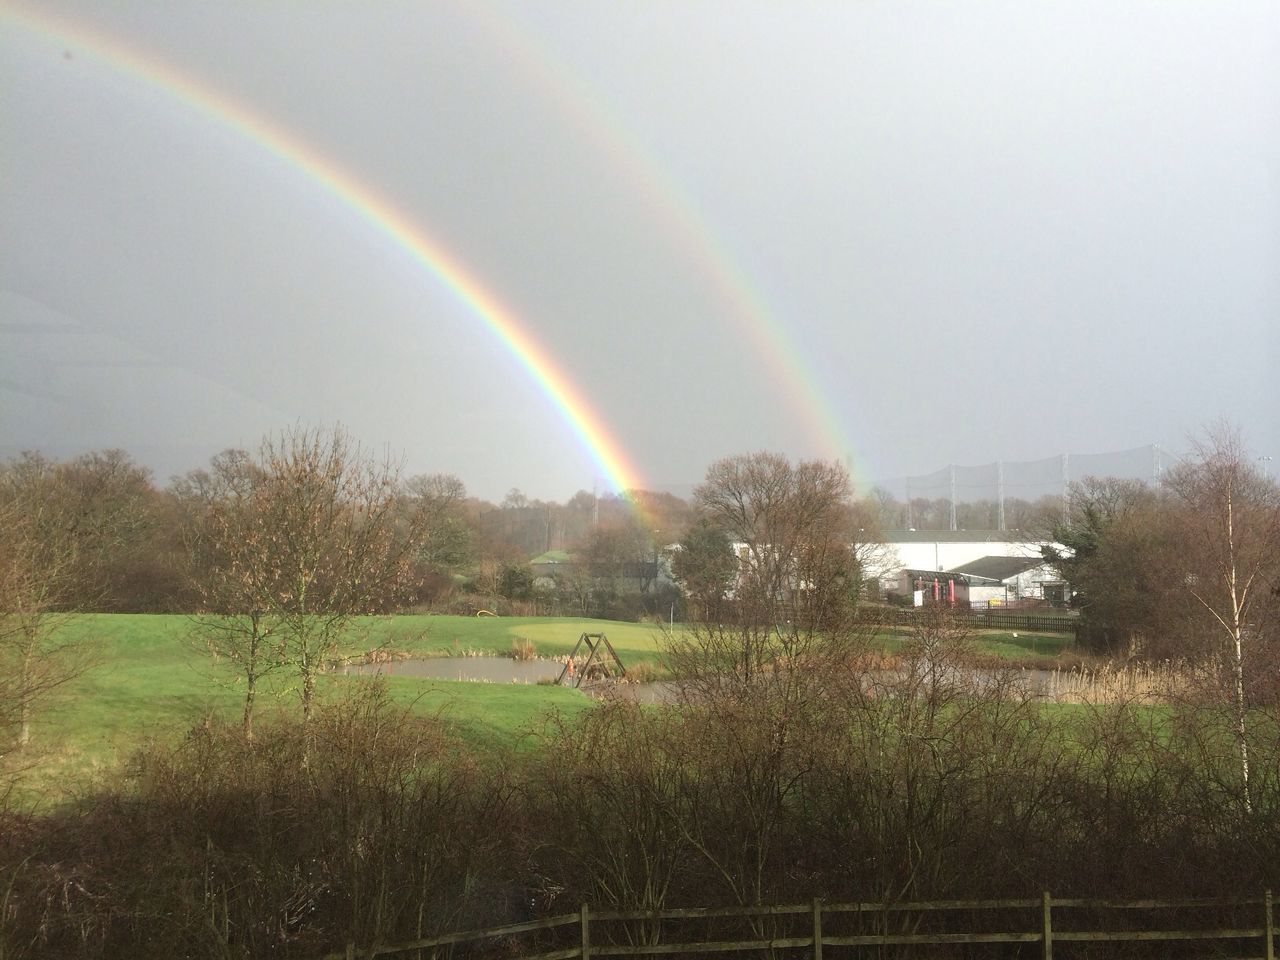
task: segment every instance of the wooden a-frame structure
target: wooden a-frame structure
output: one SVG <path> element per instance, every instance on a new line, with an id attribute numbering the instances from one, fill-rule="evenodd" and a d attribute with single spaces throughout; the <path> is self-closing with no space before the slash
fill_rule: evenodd
<path id="1" fill-rule="evenodd" d="M 607 671 L 615 664 L 620 677 L 626 677 L 625 667 L 604 633 L 582 633 L 556 681 L 557 686 L 564 684 L 570 665 L 574 662 L 579 650 L 585 645 L 589 652 L 585 664 L 570 677 L 571 685 L 575 688 L 580 687 L 588 676 L 593 665 L 599 665 L 601 669 Z"/>

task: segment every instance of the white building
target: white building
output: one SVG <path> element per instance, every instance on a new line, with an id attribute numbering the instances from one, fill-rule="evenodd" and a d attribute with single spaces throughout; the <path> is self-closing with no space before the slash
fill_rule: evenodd
<path id="1" fill-rule="evenodd" d="M 884 538 L 885 550 L 890 553 L 886 566 L 896 571 L 904 568 L 916 570 L 945 571 L 985 557 L 1041 557 L 1041 548 L 1051 542 L 1019 535 L 1018 531 L 970 531 L 906 530 L 902 531 L 885 531 Z"/>

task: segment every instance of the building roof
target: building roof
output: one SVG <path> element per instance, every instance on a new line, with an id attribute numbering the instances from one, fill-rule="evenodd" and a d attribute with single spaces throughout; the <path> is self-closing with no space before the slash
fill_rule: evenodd
<path id="1" fill-rule="evenodd" d="M 958 566 L 947 572 L 961 574 L 999 581 L 1010 579 L 1028 570 L 1044 565 L 1046 561 L 1041 557 L 1018 557 L 988 556 Z"/>
<path id="2" fill-rule="evenodd" d="M 1024 531 L 1014 530 L 994 531 L 988 530 L 960 531 L 942 530 L 889 530 L 883 532 L 883 540 L 886 544 L 915 543 L 1037 543 L 1044 542 Z"/>

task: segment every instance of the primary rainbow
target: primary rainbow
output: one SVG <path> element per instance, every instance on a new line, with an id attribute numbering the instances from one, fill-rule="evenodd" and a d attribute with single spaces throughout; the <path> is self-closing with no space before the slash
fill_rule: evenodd
<path id="1" fill-rule="evenodd" d="M 158 59 L 132 51 L 120 42 L 48 14 L 20 12 L 9 6 L 0 6 L 0 13 L 29 30 L 62 44 L 73 44 L 114 69 L 139 79 L 247 138 L 306 175 L 315 184 L 383 234 L 442 282 L 469 311 L 483 322 L 519 362 L 576 435 L 612 487 L 619 492 L 640 488 L 639 475 L 603 422 L 544 349 L 506 306 L 422 227 L 408 219 L 387 198 L 279 126 Z"/>

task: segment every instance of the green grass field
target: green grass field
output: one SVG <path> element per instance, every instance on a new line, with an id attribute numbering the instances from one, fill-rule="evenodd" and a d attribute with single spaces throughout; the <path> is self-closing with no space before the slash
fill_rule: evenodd
<path id="1" fill-rule="evenodd" d="M 55 801 L 74 795 L 150 739 L 173 742 L 207 717 L 239 718 L 243 704 L 243 688 L 230 664 L 216 664 L 192 637 L 193 623 L 182 615 L 85 615 L 63 628 L 86 639 L 96 650 L 95 664 L 40 708 L 33 724 L 33 742 L 22 761 L 28 766 L 19 789 L 19 799 Z M 661 631 L 652 625 L 567 618 L 476 618 L 423 615 L 359 619 L 348 633 L 339 653 L 354 657 L 378 647 L 418 656 L 508 655 L 515 638 L 528 639 L 542 657 L 567 655 L 582 632 L 604 632 L 626 665 L 657 662 Z M 386 681 L 394 699 L 426 711 L 437 712 L 476 744 L 517 740 L 550 711 L 586 710 L 592 702 L 577 691 L 549 686 L 458 682 L 397 677 Z M 991 633 L 978 639 L 983 650 L 1003 657 L 1052 656 L 1063 651 L 1068 638 Z M 296 710 L 298 697 L 283 674 L 268 680 L 258 700 L 257 715 L 265 720 L 276 710 Z M 332 696 L 357 679 L 332 675 L 322 685 L 322 692 Z M 901 637 L 885 636 L 886 650 L 901 647 Z"/>
<path id="2" fill-rule="evenodd" d="M 66 632 L 83 637 L 95 649 L 94 665 L 38 707 L 19 791 L 19 800 L 59 799 L 74 795 L 150 739 L 172 742 L 210 715 L 237 720 L 243 708 L 243 686 L 230 664 L 216 664 L 192 638 L 193 622 L 181 615 L 87 615 L 66 625 Z M 379 646 L 420 655 L 453 655 L 461 652 L 506 654 L 515 636 L 527 636 L 543 655 L 567 654 L 583 630 L 606 631 L 624 659 L 638 660 L 657 656 L 653 631 L 640 625 L 577 620 L 533 621 L 486 618 L 408 616 L 393 618 L 362 618 L 351 629 L 340 653 L 353 656 Z M 577 711 L 592 703 L 584 694 L 564 688 L 390 678 L 386 681 L 392 697 L 424 711 L 437 712 L 477 743 L 519 737 L 550 710 Z M 268 679 L 258 699 L 257 715 L 266 720 L 275 710 L 296 710 L 297 696 L 283 674 Z M 356 678 L 327 677 L 321 692 L 331 696 Z"/>

